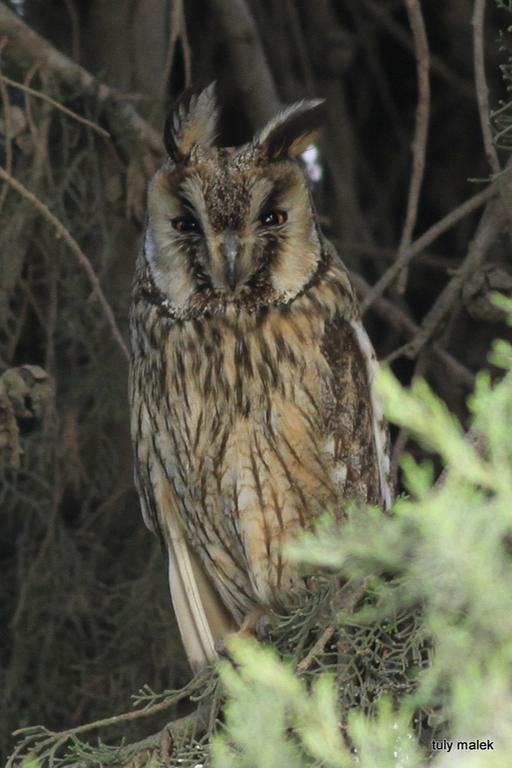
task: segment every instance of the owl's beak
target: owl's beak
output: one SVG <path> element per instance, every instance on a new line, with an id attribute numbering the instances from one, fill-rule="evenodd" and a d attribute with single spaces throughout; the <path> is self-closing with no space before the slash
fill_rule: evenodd
<path id="1" fill-rule="evenodd" d="M 226 232 L 223 237 L 221 249 L 224 257 L 224 262 L 225 281 L 230 290 L 234 291 L 237 285 L 239 277 L 238 268 L 238 259 L 240 247 L 240 243 L 238 235 L 234 232 Z"/>

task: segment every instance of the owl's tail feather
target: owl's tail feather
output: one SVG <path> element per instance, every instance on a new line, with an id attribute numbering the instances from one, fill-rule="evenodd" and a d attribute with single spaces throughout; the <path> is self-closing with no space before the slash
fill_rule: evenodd
<path id="1" fill-rule="evenodd" d="M 216 660 L 217 656 L 215 642 L 236 629 L 234 621 L 227 612 L 213 588 L 197 557 L 190 549 L 180 527 L 173 525 L 168 537 L 169 555 L 169 576 L 171 596 L 183 644 L 191 667 L 195 670 Z"/>

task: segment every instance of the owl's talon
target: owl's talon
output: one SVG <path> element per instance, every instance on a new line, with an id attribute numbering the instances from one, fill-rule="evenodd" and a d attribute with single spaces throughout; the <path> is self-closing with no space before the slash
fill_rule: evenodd
<path id="1" fill-rule="evenodd" d="M 255 624 L 254 629 L 254 633 L 258 641 L 263 643 L 267 643 L 271 642 L 272 638 L 272 632 L 273 622 L 271 617 L 267 614 L 262 614 L 258 619 Z"/>

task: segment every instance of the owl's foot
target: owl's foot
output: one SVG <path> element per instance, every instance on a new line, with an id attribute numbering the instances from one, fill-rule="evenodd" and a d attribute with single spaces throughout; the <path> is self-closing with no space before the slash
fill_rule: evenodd
<path id="1" fill-rule="evenodd" d="M 229 637 L 255 638 L 258 642 L 267 643 L 271 642 L 272 636 L 272 628 L 275 620 L 271 613 L 266 608 L 259 608 L 250 612 L 245 618 L 239 630 L 235 633 L 227 635 L 226 638 L 215 641 L 215 649 L 220 659 L 230 661 L 232 665 L 236 667 L 237 665 L 227 647 L 227 641 L 229 641 Z"/>
<path id="2" fill-rule="evenodd" d="M 271 641 L 272 628 L 275 620 L 267 608 L 259 608 L 252 611 L 245 617 L 238 634 L 244 637 L 251 637 L 256 639 L 260 642 L 267 643 Z"/>

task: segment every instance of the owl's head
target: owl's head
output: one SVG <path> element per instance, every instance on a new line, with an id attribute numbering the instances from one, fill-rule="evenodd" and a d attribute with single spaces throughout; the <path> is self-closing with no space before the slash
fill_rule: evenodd
<path id="1" fill-rule="evenodd" d="M 296 159 L 314 139 L 323 119 L 323 101 L 302 101 L 282 111 L 261 130 L 250 143 L 236 148 L 219 148 L 214 145 L 217 111 L 213 85 L 197 95 L 190 95 L 174 108 L 167 120 L 164 139 L 169 158 L 152 179 L 148 193 L 148 216 L 144 244 L 144 257 L 153 283 L 178 316 L 196 315 L 232 303 L 241 306 L 257 306 L 289 302 L 304 288 L 316 273 L 322 255 L 306 179 Z"/>

